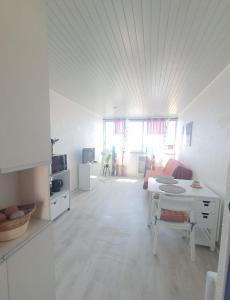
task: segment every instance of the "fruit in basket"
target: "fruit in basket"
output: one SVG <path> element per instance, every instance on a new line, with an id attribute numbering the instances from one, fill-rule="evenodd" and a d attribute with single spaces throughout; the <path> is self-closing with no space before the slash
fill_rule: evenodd
<path id="1" fill-rule="evenodd" d="M 19 210 L 15 212 L 10 215 L 9 218 L 10 220 L 14 220 L 22 217 L 26 214 L 23 212 L 25 211 Z"/>
<path id="2" fill-rule="evenodd" d="M 0 222 L 4 222 L 7 218 L 5 214 L 4 213 L 0 213 Z"/>
<path id="3" fill-rule="evenodd" d="M 36 210 L 36 206 L 34 202 L 30 204 L 20 205 L 13 208 L 11 206 L 10 208 L 13 214 L 17 211 L 23 211 L 19 213 L 14 217 L 16 217 L 17 215 L 17 219 L 10 219 L 10 214 L 6 221 L 2 222 L 0 222 L 0 242 L 3 242 L 12 240 L 17 238 L 26 232 L 26 231 L 28 227 L 31 216 L 34 212 Z M 9 207 L 0 212 L 5 214 L 6 209 L 9 214 Z M 18 217 L 20 213 L 21 217 Z M 23 217 L 22 213 L 24 213 Z"/>
<path id="4" fill-rule="evenodd" d="M 6 216 L 7 217 L 8 217 L 12 214 L 18 211 L 18 207 L 15 205 L 11 205 L 13 206 L 9 206 L 9 207 L 5 209 L 4 213 Z"/>

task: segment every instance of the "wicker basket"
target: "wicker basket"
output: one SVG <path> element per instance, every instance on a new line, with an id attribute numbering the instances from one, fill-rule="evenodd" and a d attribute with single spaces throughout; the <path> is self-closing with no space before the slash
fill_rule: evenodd
<path id="1" fill-rule="evenodd" d="M 31 216 L 34 212 L 36 210 L 36 206 L 33 202 L 33 204 L 19 205 L 18 208 L 23 211 L 24 211 L 25 215 L 21 217 L 14 220 L 7 220 L 1 223 L 0 224 L 0 242 L 7 241 L 14 239 L 15 239 L 21 235 L 27 230 Z M 0 211 L 0 212 L 4 212 L 4 209 Z"/>

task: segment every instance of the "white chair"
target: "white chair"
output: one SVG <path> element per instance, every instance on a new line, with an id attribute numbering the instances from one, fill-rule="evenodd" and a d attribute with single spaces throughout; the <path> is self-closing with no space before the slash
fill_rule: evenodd
<path id="1" fill-rule="evenodd" d="M 193 199 L 191 198 L 180 196 L 176 196 L 165 194 L 160 194 L 158 200 L 155 200 L 153 214 L 153 221 L 152 225 L 153 235 L 153 251 L 155 256 L 157 252 L 157 243 L 158 239 L 159 227 L 162 223 L 167 226 L 173 229 L 178 230 L 184 230 L 188 232 L 190 237 L 191 256 L 191 260 L 195 262 L 195 232 L 194 227 L 195 223 L 194 214 L 193 203 Z"/>

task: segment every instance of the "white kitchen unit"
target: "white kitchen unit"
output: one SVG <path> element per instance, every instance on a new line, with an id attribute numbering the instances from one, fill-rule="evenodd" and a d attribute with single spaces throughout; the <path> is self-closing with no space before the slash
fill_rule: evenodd
<path id="1" fill-rule="evenodd" d="M 0 296 L 1 300 L 7 300 L 9 299 L 8 294 L 8 290 L 7 273 L 7 268 L 6 263 L 7 262 L 4 261 L 0 262 Z"/>
<path id="2" fill-rule="evenodd" d="M 27 300 L 31 299 L 36 300 L 55 300 L 55 294 L 54 265 L 53 250 L 51 228 L 49 227 L 33 238 L 30 242 L 26 244 L 20 249 L 6 259 L 7 264 L 8 276 L 9 294 L 10 300 Z"/>
<path id="3" fill-rule="evenodd" d="M 81 163 L 80 165 L 79 163 L 79 190 L 89 191 L 90 190 L 94 188 L 98 179 L 99 173 L 99 163 L 84 163 L 86 164 Z"/>
<path id="4" fill-rule="evenodd" d="M 0 266 L 0 296 L 1 300 L 8 300 L 6 299 L 15 300 L 55 300 L 55 288 L 54 265 L 53 247 L 52 228 L 49 221 L 35 219 L 31 219 L 29 227 L 26 233 L 17 239 L 7 242 L 2 242 L 0 245 L 0 257 L 3 262 Z"/>
<path id="5" fill-rule="evenodd" d="M 0 138 L 1 144 L 0 167 L 0 173 L 5 173 L 28 168 L 40 164 L 49 163 L 50 159 L 50 123 L 49 90 L 47 46 L 46 17 L 44 1 L 30 0 L 17 1 L 13 0 L 0 1 L 0 34 L 1 38 L 0 73 Z"/>
<path id="6" fill-rule="evenodd" d="M 61 179 L 63 182 L 63 186 L 60 191 L 60 192 L 53 193 L 53 194 L 50 198 L 50 219 L 53 220 L 57 218 L 59 216 L 66 211 L 70 209 L 70 174 L 69 170 L 65 170 L 60 172 L 50 175 L 50 180 Z"/>
<path id="7" fill-rule="evenodd" d="M 15 240 L 0 243 L 0 300 L 21 300 L 55 300 L 53 250 L 50 228 L 48 227 L 50 215 L 49 180 L 48 166 L 50 162 L 50 122 L 49 89 L 46 20 L 46 7 L 44 1 L 34 0 L 26 0 L 20 1 L 9 0 L 0 2 L 0 34 L 1 38 L 0 73 L 0 137 L 1 143 L 0 168 L 1 178 L 0 207 L 4 208 L 13 204 L 22 204 L 35 202 L 37 207 L 32 219 L 26 233 Z M 8 290 L 5 289 L 5 282 L 6 278 Z M 8 172 L 15 172 L 8 176 Z M 11 188 L 15 193 L 10 193 Z"/>

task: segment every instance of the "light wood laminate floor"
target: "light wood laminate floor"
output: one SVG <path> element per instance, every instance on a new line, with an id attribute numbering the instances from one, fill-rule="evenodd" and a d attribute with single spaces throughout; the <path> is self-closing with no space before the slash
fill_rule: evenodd
<path id="1" fill-rule="evenodd" d="M 147 219 L 147 192 L 142 190 L 142 181 L 122 181 L 108 178 L 99 182 L 96 189 L 92 191 L 79 194 L 72 201 L 72 210 L 66 213 L 53 223 L 54 230 L 55 248 L 57 300 L 190 300 L 194 299 L 199 300 L 203 299 L 204 295 L 205 278 L 207 270 L 217 270 L 217 255 L 205 247 L 196 247 L 197 255 L 195 263 L 191 262 L 188 242 L 177 233 L 167 229 L 161 229 L 159 240 L 158 254 L 155 258 L 152 253 L 152 240 L 150 232 L 146 225 Z"/>

